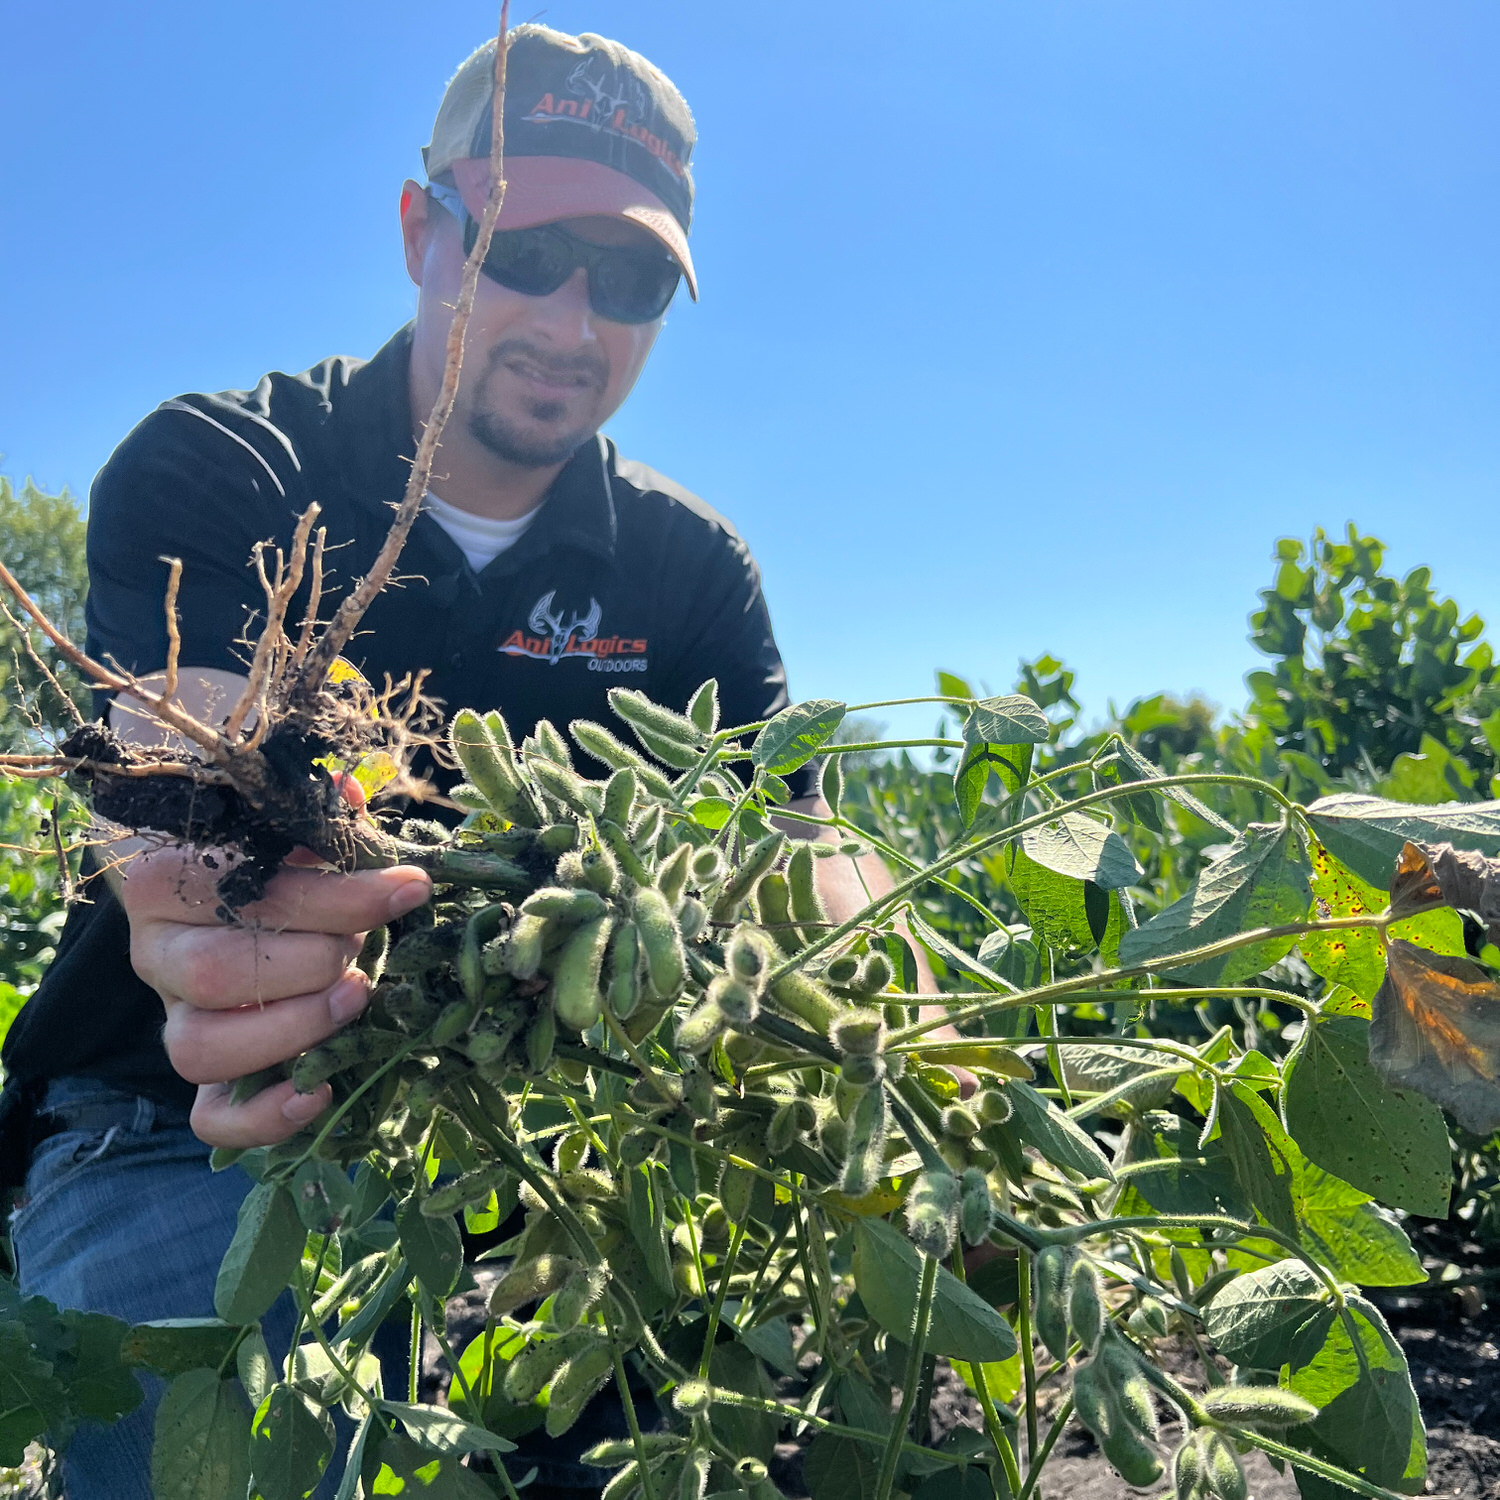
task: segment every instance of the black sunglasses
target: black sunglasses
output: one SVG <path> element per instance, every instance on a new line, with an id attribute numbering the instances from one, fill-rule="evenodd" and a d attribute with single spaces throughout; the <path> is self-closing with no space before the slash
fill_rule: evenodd
<path id="1" fill-rule="evenodd" d="M 651 322 L 663 315 L 675 293 L 683 271 L 672 256 L 636 248 L 596 245 L 553 223 L 530 228 L 494 232 L 482 268 L 485 274 L 502 286 L 525 295 L 546 296 L 560 289 L 579 267 L 586 270 L 590 304 L 596 314 L 611 321 L 632 324 Z M 428 185 L 429 196 L 462 223 L 465 254 L 471 253 L 479 229 L 456 189 L 437 183 Z"/>

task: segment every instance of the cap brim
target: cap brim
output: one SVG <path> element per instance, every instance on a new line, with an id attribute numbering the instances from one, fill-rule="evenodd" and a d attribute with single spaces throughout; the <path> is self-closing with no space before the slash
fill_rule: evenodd
<path id="1" fill-rule="evenodd" d="M 506 188 L 497 229 L 520 229 L 564 219 L 600 215 L 624 218 L 645 228 L 680 262 L 692 299 L 697 300 L 697 282 L 685 231 L 662 201 L 628 175 L 593 161 L 559 156 L 506 157 L 504 164 Z M 489 190 L 490 172 L 488 159 L 475 157 L 455 161 L 450 168 L 456 186 L 475 221 L 481 218 Z"/>

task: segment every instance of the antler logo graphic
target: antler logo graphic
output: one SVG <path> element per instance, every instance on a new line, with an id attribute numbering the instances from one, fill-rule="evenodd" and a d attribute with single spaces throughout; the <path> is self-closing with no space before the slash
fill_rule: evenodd
<path id="1" fill-rule="evenodd" d="M 528 620 L 529 627 L 538 635 L 548 637 L 547 659 L 554 664 L 565 656 L 574 640 L 587 641 L 596 638 L 602 617 L 602 609 L 598 601 L 591 597 L 589 611 L 583 615 L 573 612 L 572 618 L 566 626 L 562 623 L 562 610 L 553 610 L 555 595 L 554 589 L 546 594 L 535 603 Z"/>
<path id="2" fill-rule="evenodd" d="M 587 121 L 596 131 L 610 123 L 621 109 L 628 119 L 645 113 L 647 101 L 643 84 L 630 73 L 594 56 L 579 62 L 569 75 L 566 86 L 569 92 L 589 99 L 592 104 Z"/>

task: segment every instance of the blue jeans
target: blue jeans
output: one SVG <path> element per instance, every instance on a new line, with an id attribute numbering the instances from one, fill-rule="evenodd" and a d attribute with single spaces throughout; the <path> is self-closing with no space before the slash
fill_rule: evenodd
<path id="1" fill-rule="evenodd" d="M 102 1312 L 134 1324 L 152 1319 L 214 1316 L 213 1291 L 219 1264 L 235 1231 L 237 1211 L 252 1182 L 237 1166 L 215 1174 L 208 1165 L 209 1149 L 191 1133 L 187 1113 L 88 1078 L 65 1078 L 49 1085 L 44 1108 L 65 1126 L 39 1144 L 11 1225 L 22 1291 L 45 1297 L 60 1307 Z M 155 1412 L 166 1382 L 137 1371 L 146 1398 L 135 1411 L 110 1427 L 83 1421 L 61 1459 L 68 1500 L 151 1500 L 150 1460 Z M 288 1295 L 261 1322 L 274 1357 L 283 1358 L 292 1335 L 295 1315 Z"/>

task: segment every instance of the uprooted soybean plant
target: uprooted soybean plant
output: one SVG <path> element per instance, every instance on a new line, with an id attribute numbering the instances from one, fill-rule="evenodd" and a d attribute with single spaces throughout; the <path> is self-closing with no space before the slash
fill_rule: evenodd
<path id="1" fill-rule="evenodd" d="M 1270 784 L 1208 773 L 1167 777 L 1116 738 L 1079 763 L 1032 775 L 1047 716 L 1025 696 L 948 703 L 962 722 L 954 786 L 965 833 L 920 868 L 843 814 L 839 703 L 798 703 L 765 724 L 720 727 L 711 682 L 679 714 L 624 689 L 611 694 L 618 725 L 542 723 L 518 746 L 498 713 L 459 712 L 447 727 L 460 827 L 410 817 L 383 828 L 334 796 L 327 765 L 401 765 L 412 722 L 346 679 L 302 746 L 301 797 L 330 860 L 414 860 L 434 874 L 435 901 L 372 936 L 360 961 L 377 983 L 367 1012 L 290 1067 L 302 1087 L 332 1081 L 331 1110 L 291 1141 L 237 1157 L 257 1180 L 218 1279 L 216 1322 L 133 1328 L 32 1303 L 14 1311 L 3 1460 L 45 1426 L 119 1414 L 137 1400 L 131 1366 L 173 1377 L 159 1415 L 155 1481 L 162 1497 L 308 1494 L 331 1456 L 336 1405 L 358 1419 L 342 1494 L 393 1492 L 420 1471 L 430 1494 L 513 1492 L 498 1457 L 530 1428 L 565 1433 L 606 1385 L 631 1416 L 631 1436 L 592 1450 L 608 1496 L 776 1495 L 766 1464 L 779 1436 L 811 1434 L 804 1467 L 814 1497 L 1032 1493 L 1067 1423 L 1082 1422 L 1128 1482 L 1146 1487 L 1170 1472 L 1180 1497 L 1245 1495 L 1241 1455 L 1253 1446 L 1294 1467 L 1305 1494 L 1420 1492 L 1426 1459 L 1422 1421 L 1400 1348 L 1361 1288 L 1423 1277 L 1394 1211 L 1446 1213 L 1450 1147 L 1441 1109 L 1371 1066 L 1371 1001 L 1384 1073 L 1437 1094 L 1476 1129 L 1494 1124 L 1493 1100 L 1432 1018 L 1492 1017 L 1500 990 L 1466 947 L 1458 910 L 1485 911 L 1486 860 L 1441 846 L 1500 847 L 1494 806 L 1422 808 L 1343 795 L 1300 806 Z M 490 1230 L 522 1208 L 480 1336 L 453 1350 L 447 1408 L 384 1389 L 369 1343 L 388 1317 L 445 1335 L 444 1301 L 466 1278 L 460 1226 Z M 1280 1065 L 1225 1026 L 1196 1046 L 1152 1034 L 1148 1016 L 1228 996 L 1301 1013 L 1302 1037 Z M 967 953 L 922 918 L 922 893 L 997 858 L 1029 928 L 983 913 L 991 935 Z M 1142 863 L 1172 818 L 1220 827 L 1225 848 L 1170 905 L 1137 909 Z M 898 875 L 894 890 L 839 926 L 821 908 L 814 871 L 841 850 L 882 852 Z M 75 736 L 69 763 L 116 810 L 153 782 L 150 759 L 87 732 Z M 977 1396 L 984 1428 L 920 1442 L 934 1356 L 950 1359 Z M 819 755 L 833 842 L 790 841 L 777 829 L 788 774 Z M 292 1357 L 273 1364 L 255 1322 L 289 1286 L 304 1316 Z M 956 1042 L 919 1014 L 913 943 L 938 962 Z M 1236 831 L 1211 809 L 1218 789 L 1253 795 L 1276 816 Z M 1204 1363 L 1196 1394 L 1161 1366 L 1164 1340 L 1196 1346 Z M 227 916 L 246 898 L 249 859 L 224 874 Z M 1322 985 L 1276 984 L 1295 951 Z M 262 822 L 221 770 L 222 805 Z M 209 844 L 228 823 L 164 829 Z M 966 1286 L 965 1250 L 997 1249 Z M 947 1063 L 978 1079 L 966 1101 Z M 272 682 L 296 680 L 295 648 Z M 1185 1435 L 1158 1442 L 1163 1416 Z"/>

